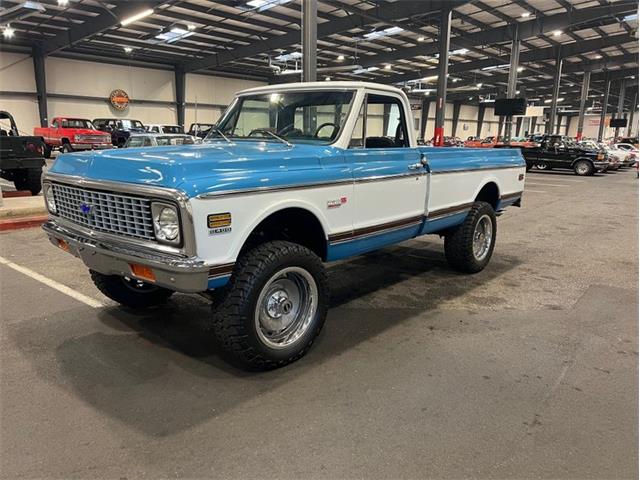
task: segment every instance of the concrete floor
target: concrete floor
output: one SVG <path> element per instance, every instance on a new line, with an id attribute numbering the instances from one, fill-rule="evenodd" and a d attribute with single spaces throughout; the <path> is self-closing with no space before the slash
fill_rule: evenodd
<path id="1" fill-rule="evenodd" d="M 198 297 L 176 295 L 168 306 L 137 315 L 125 312 L 99 295 L 80 262 L 47 244 L 39 228 L 0 235 L 2 256 L 105 303 L 94 309 L 1 264 L 1 474 L 3 478 L 425 478 L 638 478 L 638 188 L 634 170 L 584 178 L 561 172 L 530 172 L 523 209 L 511 209 L 499 219 L 498 244 L 489 268 L 474 276 L 457 275 L 447 268 L 438 237 L 421 239 L 329 267 L 334 296 L 325 331 L 308 356 L 287 368 L 263 374 L 244 374 L 221 361 L 210 341 L 196 326 L 195 318 L 207 315 L 209 305 Z"/>

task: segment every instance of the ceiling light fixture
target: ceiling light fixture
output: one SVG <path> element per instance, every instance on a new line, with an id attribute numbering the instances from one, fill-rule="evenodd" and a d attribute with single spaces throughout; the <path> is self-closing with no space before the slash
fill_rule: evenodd
<path id="1" fill-rule="evenodd" d="M 392 67 L 391 64 L 386 64 L 384 68 L 386 70 L 391 70 Z"/>
<path id="2" fill-rule="evenodd" d="M 188 37 L 194 34 L 195 32 L 182 29 L 183 28 L 174 27 L 168 32 L 162 33 L 154 37 L 157 39 L 163 41 L 167 43 L 174 43 L 180 40 Z"/>
<path id="3" fill-rule="evenodd" d="M 246 4 L 249 8 L 255 9 L 259 12 L 264 11 L 283 4 L 290 3 L 288 2 L 292 0 L 249 0 Z"/>
<path id="4" fill-rule="evenodd" d="M 518 90 L 515 92 L 517 96 L 518 95 L 520 94 L 520 90 Z"/>
<path id="5" fill-rule="evenodd" d="M 124 52 L 128 54 L 132 52 L 133 50 L 133 48 L 131 47 L 124 47 Z"/>
<path id="6" fill-rule="evenodd" d="M 556 30 L 553 32 L 553 36 L 557 37 L 561 36 L 563 32 L 560 30 Z"/>
<path id="7" fill-rule="evenodd" d="M 526 18 L 530 17 L 531 13 L 529 12 L 523 12 L 521 15 L 522 18 Z"/>
<path id="8" fill-rule="evenodd" d="M 302 53 L 300 52 L 291 52 L 293 53 L 286 54 L 282 54 L 275 57 L 275 60 L 281 61 L 285 62 L 291 60 L 296 60 L 302 58 Z"/>
<path id="9" fill-rule="evenodd" d="M 481 88 L 483 85 L 482 83 L 477 83 L 476 86 L 477 88 Z"/>
<path id="10" fill-rule="evenodd" d="M 522 72 L 524 71 L 524 67 L 517 67 L 517 72 Z"/>
<path id="11" fill-rule="evenodd" d="M 425 37 L 423 36 L 419 36 L 417 40 L 419 41 L 417 42 L 421 42 L 425 41 Z"/>
<path id="12" fill-rule="evenodd" d="M 121 25 L 124 26 L 128 25 L 148 16 L 153 14 L 155 10 L 151 9 L 147 9 L 138 13 L 126 18 L 125 19 L 121 21 Z"/>
<path id="13" fill-rule="evenodd" d="M 13 37 L 15 33 L 15 31 L 10 25 L 6 25 L 4 28 L 3 33 L 4 38 L 9 39 Z"/>
<path id="14" fill-rule="evenodd" d="M 345 60 L 345 56 L 344 55 L 340 55 L 337 57 L 337 61 L 343 61 Z"/>
<path id="15" fill-rule="evenodd" d="M 188 24 L 187 27 L 188 30 L 190 31 L 194 31 L 196 29 L 196 25 L 192 24 Z"/>
<path id="16" fill-rule="evenodd" d="M 57 0 L 57 4 L 62 7 L 66 7 L 68 5 L 69 1 L 70 0 Z"/>
<path id="17" fill-rule="evenodd" d="M 354 74 L 358 74 L 371 72 L 379 70 L 379 67 L 373 66 L 366 68 L 361 68 L 357 69 L 352 72 Z"/>
<path id="18" fill-rule="evenodd" d="M 331 79 L 331 77 L 327 76 L 326 78 L 325 76 L 325 81 L 330 81 Z"/>
<path id="19" fill-rule="evenodd" d="M 391 27 L 383 30 L 375 31 L 363 35 L 364 39 L 371 41 L 377 39 L 388 36 L 397 34 L 404 31 L 404 29 L 400 27 Z"/>

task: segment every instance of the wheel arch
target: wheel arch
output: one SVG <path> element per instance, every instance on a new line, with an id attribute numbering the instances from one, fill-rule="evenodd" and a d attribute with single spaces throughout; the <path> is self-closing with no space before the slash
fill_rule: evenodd
<path id="1" fill-rule="evenodd" d="M 274 240 L 285 240 L 300 244 L 310 249 L 325 261 L 327 257 L 327 241 L 329 228 L 324 217 L 315 206 L 307 202 L 293 201 L 283 201 L 273 205 L 261 212 L 246 230 L 240 242 L 236 257 L 247 249 L 264 242 Z"/>
<path id="2" fill-rule="evenodd" d="M 578 161 L 587 161 L 592 164 L 592 165 L 595 169 L 595 166 L 592 159 L 588 157 L 576 157 L 571 164 L 572 169 Z"/>
<path id="3" fill-rule="evenodd" d="M 479 187 L 475 193 L 474 201 L 484 201 L 488 203 L 497 211 L 500 199 L 500 190 L 497 178 L 493 177 L 485 180 L 481 187 Z"/>

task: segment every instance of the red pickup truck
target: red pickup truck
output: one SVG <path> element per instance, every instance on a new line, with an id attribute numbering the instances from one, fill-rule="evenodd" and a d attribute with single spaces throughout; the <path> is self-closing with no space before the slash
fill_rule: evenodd
<path id="1" fill-rule="evenodd" d="M 87 119 L 60 117 L 55 117 L 50 127 L 38 127 L 34 128 L 34 135 L 43 137 L 49 151 L 55 148 L 59 148 L 63 152 L 69 152 L 77 150 L 105 149 L 112 148 L 111 137 L 109 134 L 95 129 L 91 121 Z"/>

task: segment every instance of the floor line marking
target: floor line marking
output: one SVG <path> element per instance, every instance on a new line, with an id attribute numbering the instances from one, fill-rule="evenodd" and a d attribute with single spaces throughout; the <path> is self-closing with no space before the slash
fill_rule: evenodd
<path id="1" fill-rule="evenodd" d="M 548 193 L 545 191 L 537 190 L 525 188 L 524 192 L 527 193 Z"/>
<path id="2" fill-rule="evenodd" d="M 69 287 L 20 265 L 14 263 L 0 256 L 0 264 L 4 265 L 29 277 L 76 300 L 85 304 L 93 308 L 100 308 L 105 307 L 105 304 L 74 290 Z"/>
<path id="3" fill-rule="evenodd" d="M 544 183 L 526 182 L 528 183 L 524 185 L 526 186 L 528 184 L 537 186 L 541 186 L 560 187 L 571 187 L 571 185 L 569 184 L 558 184 L 548 183 Z"/>

